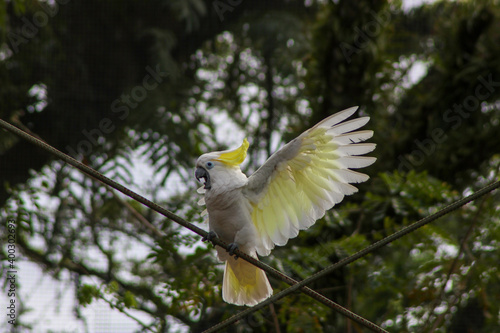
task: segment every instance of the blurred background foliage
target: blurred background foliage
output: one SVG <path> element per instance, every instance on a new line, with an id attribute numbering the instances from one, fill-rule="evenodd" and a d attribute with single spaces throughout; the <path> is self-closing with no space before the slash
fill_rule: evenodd
<path id="1" fill-rule="evenodd" d="M 0 117 L 28 131 L 204 228 L 191 169 L 201 153 L 238 145 L 245 136 L 252 143 L 245 169 L 250 174 L 278 147 L 324 117 L 350 106 L 360 105 L 360 114 L 372 116 L 369 126 L 375 133 L 377 163 L 366 170 L 372 180 L 360 185 L 360 193 L 346 199 L 312 227 L 262 260 L 300 280 L 499 178 L 500 148 L 500 7 L 498 1 L 437 1 L 407 10 L 400 1 L 255 1 L 194 0 L 58 1 L 12 0 L 0 2 Z M 200 331 L 242 310 L 221 300 L 222 271 L 212 248 L 175 224 L 86 177 L 19 138 L 0 131 L 0 201 L 2 221 L 16 219 L 18 246 L 23 259 L 38 264 L 45 273 L 59 279 L 70 278 L 77 301 L 74 305 L 75 320 L 85 321 L 80 309 L 100 298 L 137 321 L 138 331 Z M 497 191 L 310 285 L 329 298 L 393 332 L 492 332 L 500 329 L 500 218 Z M 229 328 L 235 332 L 361 332 L 361 328 L 302 294 L 293 294 L 266 310 L 259 312 Z M 23 315 L 31 306 L 25 303 L 15 330 L 21 332 L 37 326 Z M 146 218 L 166 235 L 157 240 L 140 222 Z M 281 282 L 270 279 L 276 291 L 287 287 Z M 2 222 L 0 231 L 5 245 L 6 223 Z M 7 248 L 1 246 L 2 262 Z"/>

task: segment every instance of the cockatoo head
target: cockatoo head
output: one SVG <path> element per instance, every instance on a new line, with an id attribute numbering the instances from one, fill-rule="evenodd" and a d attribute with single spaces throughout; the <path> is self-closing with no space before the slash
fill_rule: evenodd
<path id="1" fill-rule="evenodd" d="M 204 154 L 199 157 L 196 164 L 195 177 L 200 183 L 202 178 L 205 185 L 204 188 L 208 190 L 211 188 L 213 183 L 217 177 L 221 177 L 227 174 L 228 171 L 236 171 L 241 175 L 240 164 L 245 160 L 249 144 L 246 138 L 238 149 L 213 152 Z"/>

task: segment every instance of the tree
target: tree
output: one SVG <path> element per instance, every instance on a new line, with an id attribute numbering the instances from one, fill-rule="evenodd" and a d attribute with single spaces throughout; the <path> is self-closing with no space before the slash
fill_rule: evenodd
<path id="1" fill-rule="evenodd" d="M 372 179 L 308 230 L 262 260 L 299 280 L 498 178 L 500 69 L 498 35 L 500 10 L 494 2 L 438 2 L 407 11 L 384 1 L 299 2 L 231 1 L 140 1 L 30 2 L 18 1 L 2 2 L 0 68 L 0 117 L 26 129 L 61 150 L 72 155 L 111 178 L 142 190 L 152 199 L 190 221 L 203 225 L 191 170 L 198 154 L 238 144 L 245 134 L 252 146 L 246 171 L 252 172 L 279 146 L 327 115 L 353 105 L 361 105 L 360 113 L 370 115 L 378 162 L 368 170 Z M 150 322 L 140 324 L 157 332 L 172 331 L 178 323 L 196 333 L 242 310 L 222 302 L 220 294 L 222 275 L 212 249 L 176 224 L 101 185 L 14 136 L 2 131 L 0 150 L 2 220 L 16 220 L 17 245 L 25 258 L 42 266 L 47 274 L 58 277 L 61 271 L 71 272 L 79 302 L 74 311 L 100 298 L 124 312 L 149 314 Z M 488 332 L 499 326 L 498 276 L 500 221 L 495 192 L 324 278 L 310 287 L 391 331 Z M 351 322 L 303 295 L 294 293 L 268 311 L 259 312 L 234 326 L 231 330 L 277 331 L 356 331 Z M 138 185 L 131 170 L 139 157 L 152 164 L 151 181 Z M 160 239 L 144 227 L 144 218 L 166 235 Z M 416 68 L 422 68 L 419 80 L 409 81 Z M 9 223 L 1 224 L 2 235 L 5 240 Z M 286 285 L 271 278 L 275 290 Z M 3 263 L 9 253 L 2 247 Z"/>

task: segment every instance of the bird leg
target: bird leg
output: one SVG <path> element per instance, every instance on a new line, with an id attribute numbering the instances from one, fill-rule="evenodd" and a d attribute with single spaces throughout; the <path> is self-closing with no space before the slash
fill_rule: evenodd
<path id="1" fill-rule="evenodd" d="M 218 238 L 218 235 L 213 231 L 209 231 L 207 235 L 203 237 L 202 236 L 202 241 L 204 242 L 208 241 L 212 243 L 213 247 L 215 247 L 215 244 L 213 243 L 213 239 Z"/>
<path id="2" fill-rule="evenodd" d="M 238 259 L 238 255 L 235 255 L 234 252 L 236 250 L 239 248 L 237 243 L 231 243 L 228 246 L 227 251 L 231 257 L 232 256 L 234 255 L 234 258 L 235 260 Z"/>

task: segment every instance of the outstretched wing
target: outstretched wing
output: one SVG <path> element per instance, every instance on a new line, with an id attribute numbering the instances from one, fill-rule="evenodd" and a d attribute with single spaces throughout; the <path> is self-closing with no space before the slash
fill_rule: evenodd
<path id="1" fill-rule="evenodd" d="M 285 245 L 289 239 L 297 236 L 299 231 L 308 228 L 318 219 L 324 216 L 325 212 L 341 201 L 345 196 L 357 192 L 357 188 L 349 184 L 364 182 L 369 178 L 367 175 L 351 170 L 368 166 L 375 162 L 376 158 L 359 156 L 375 150 L 375 143 L 358 143 L 372 137 L 373 130 L 355 131 L 369 122 L 369 117 L 363 117 L 343 122 L 356 111 L 358 107 L 352 107 L 328 117 L 287 144 L 268 159 L 249 179 L 244 192 L 253 206 L 252 219 L 262 241 L 263 247 L 257 249 L 260 255 L 268 255 L 275 245 Z"/>

